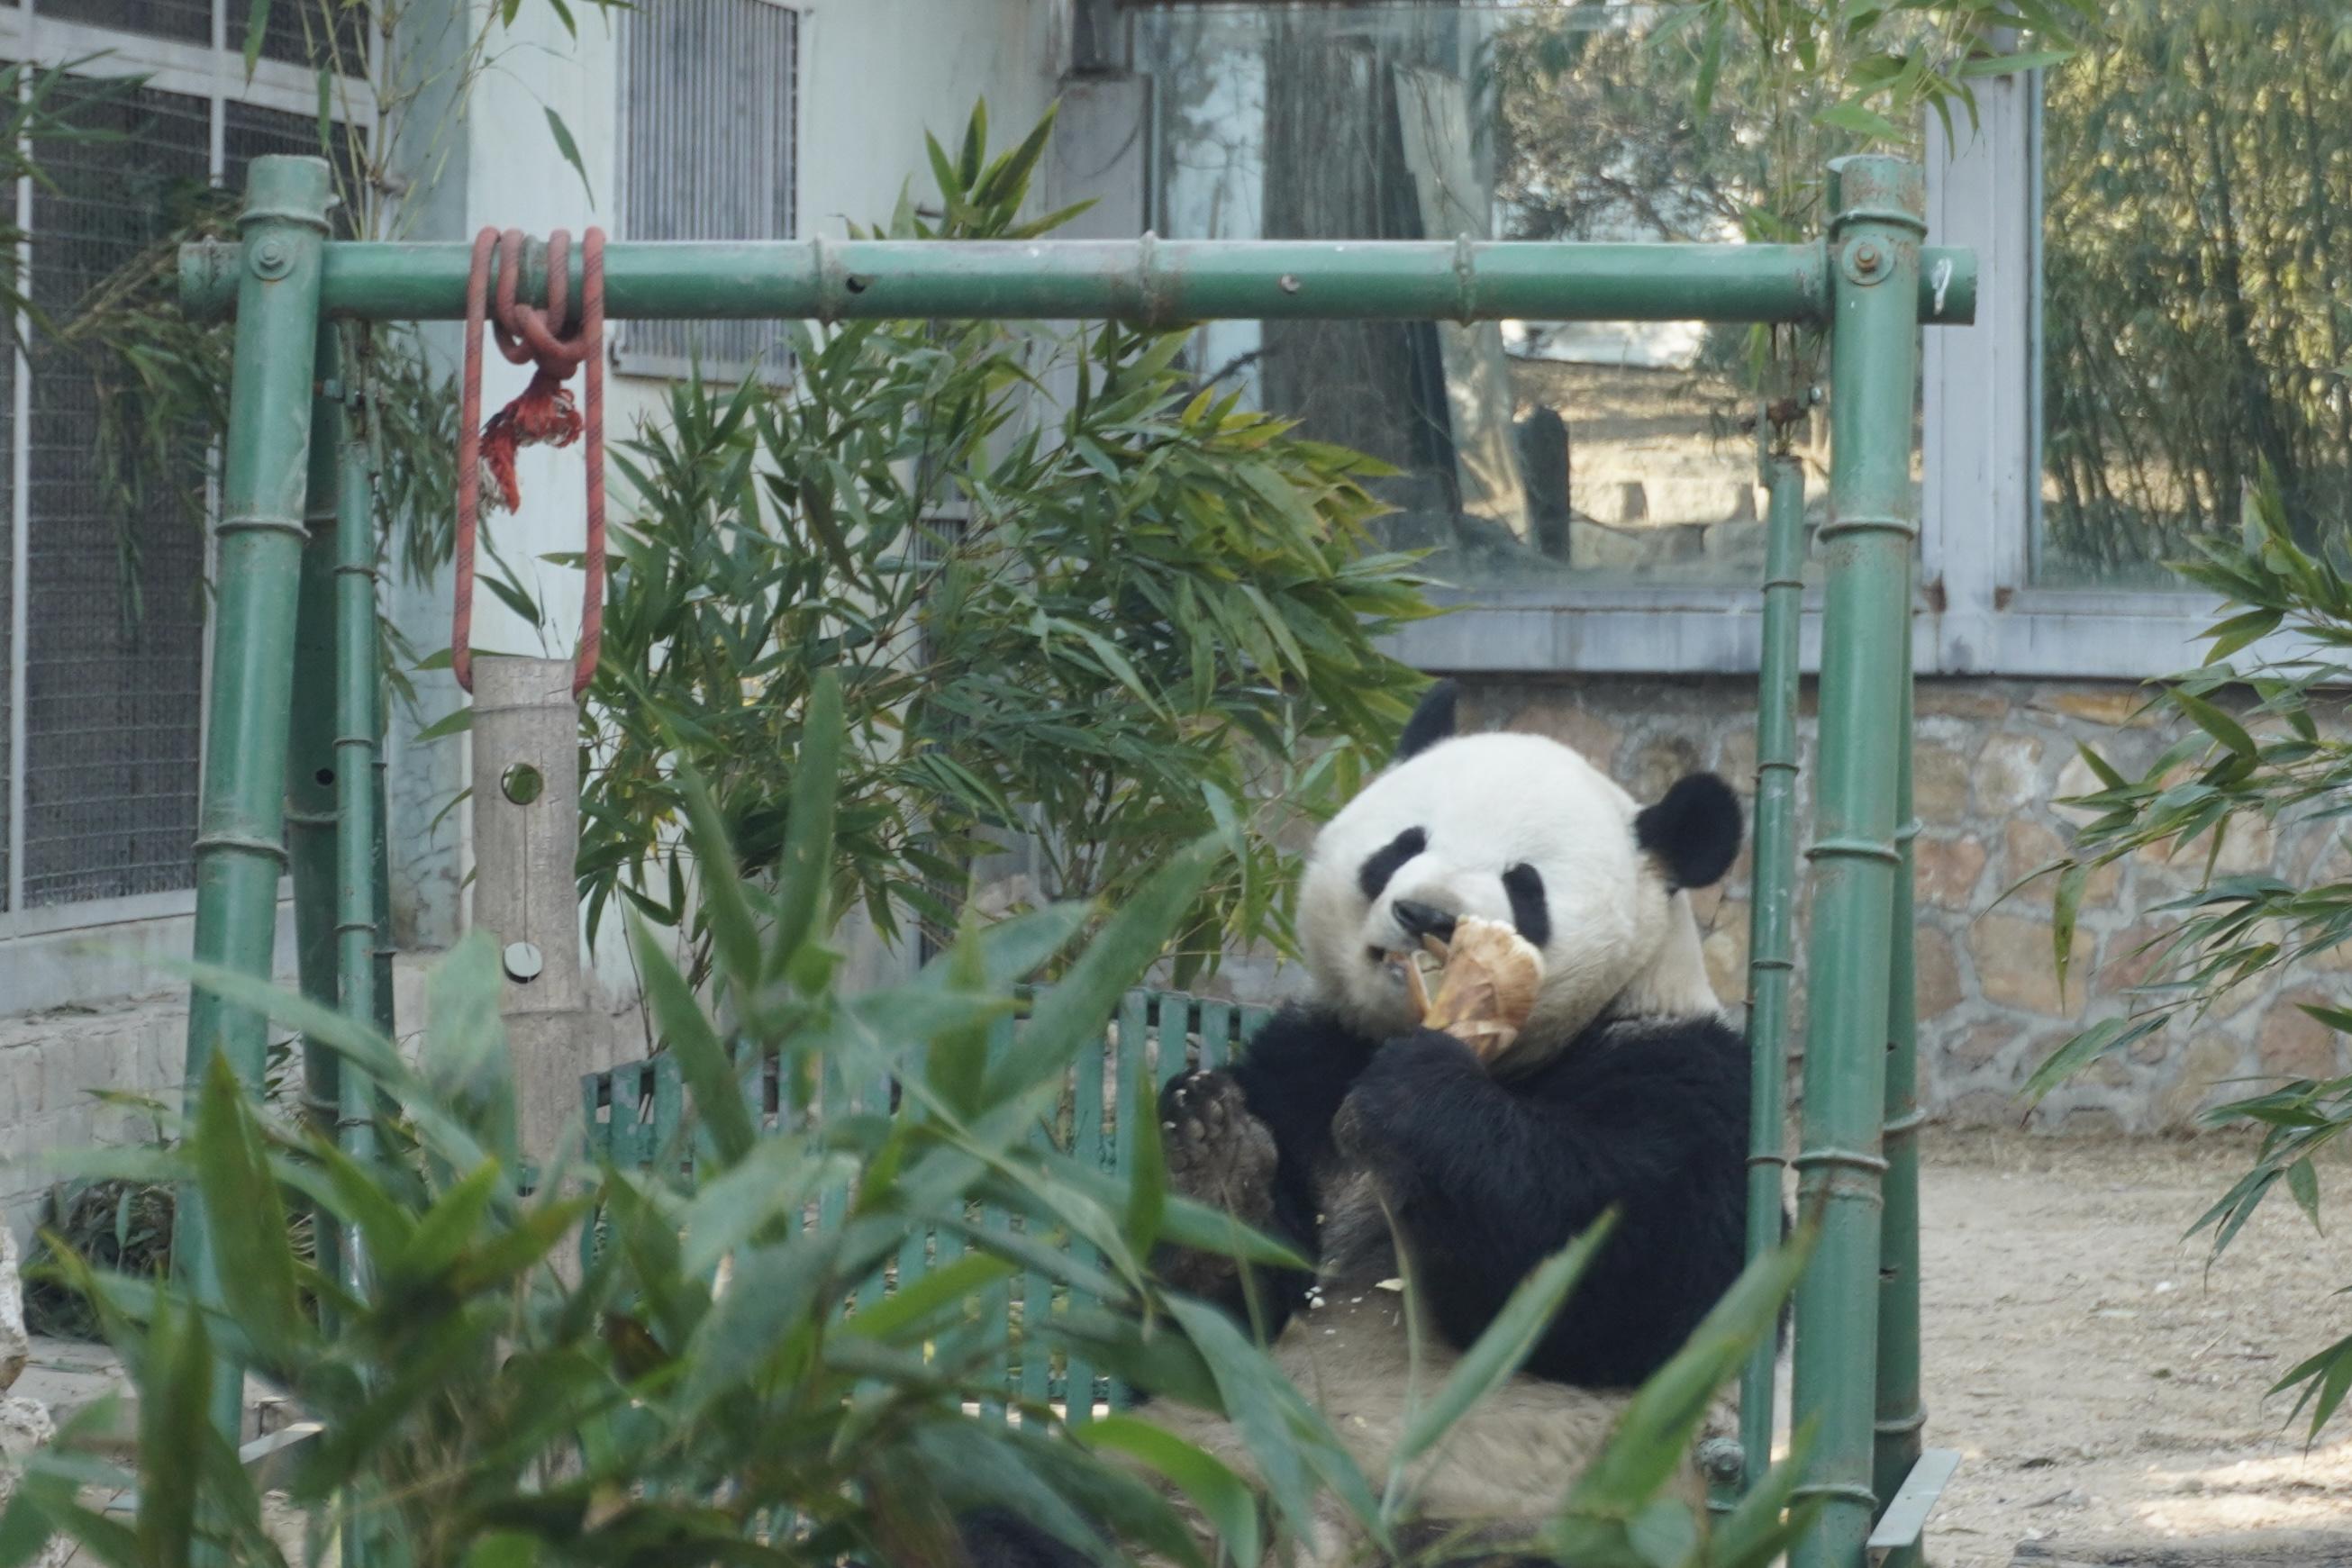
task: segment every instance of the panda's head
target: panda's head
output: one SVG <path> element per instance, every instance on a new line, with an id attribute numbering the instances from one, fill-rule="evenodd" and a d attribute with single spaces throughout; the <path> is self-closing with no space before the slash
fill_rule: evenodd
<path id="1" fill-rule="evenodd" d="M 1574 749 L 1541 736 L 1502 733 L 1454 735 L 1454 688 L 1441 683 L 1408 725 L 1395 764 L 1371 781 L 1318 835 L 1302 886 L 1298 924 L 1304 953 L 1321 1000 L 1362 1032 L 1385 1039 L 1417 1023 L 1391 955 L 1417 949 L 1424 934 L 1443 936 L 1465 915 L 1508 923 L 1543 952 L 1546 971 L 1538 1001 L 1511 1055 L 1522 1061 L 1559 1048 L 1599 1017 L 1687 1017 L 1716 1012 L 1719 1005 L 1706 977 L 1686 890 L 1712 885 L 1727 872 L 1740 846 L 1741 813 L 1733 791 L 1712 773 L 1685 776 L 1652 804 L 1639 803 Z"/>

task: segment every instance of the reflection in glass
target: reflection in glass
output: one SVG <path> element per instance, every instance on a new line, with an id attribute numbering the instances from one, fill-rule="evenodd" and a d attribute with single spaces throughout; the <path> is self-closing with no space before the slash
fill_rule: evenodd
<path id="1" fill-rule="evenodd" d="M 1686 41 L 1654 37 L 1652 9 L 1632 6 L 1395 5 L 1302 7 L 1221 5 L 1140 12 L 1134 20 L 1136 64 L 1153 78 L 1156 230 L 1171 237 L 1736 241 L 1750 235 L 1768 163 L 1783 157 L 1819 169 L 1820 140 L 1751 109 L 1762 92 L 1732 68 L 1703 120 L 1695 112 L 1696 64 Z M 1749 359 L 1761 351 L 1748 330 L 1684 324 L 1482 324 L 1219 322 L 1199 331 L 1192 360 L 1202 378 L 1303 423 L 1307 434 L 1368 451 L 1401 470 L 1384 495 L 1400 510 L 1384 523 L 1391 544 L 1440 550 L 1434 568 L 1453 580 L 1500 587 L 1685 583 L 1754 588 L 1763 561 L 1753 440 L 1742 428 Z M 1826 415 L 1819 410 L 1796 431 L 1817 516 L 1824 488 Z"/>
<path id="2" fill-rule="evenodd" d="M 2341 540 L 2352 517 L 2352 296 L 2344 259 L 2352 254 L 2352 86 L 2342 63 L 2352 40 L 2352 9 L 2338 0 L 2243 0 L 2225 9 L 2183 0 L 2135 0 L 2116 7 L 2099 47 L 2049 76 L 2041 119 L 2043 416 L 2036 580 L 2050 585 L 2179 586 L 2161 562 L 2189 554 L 2195 536 L 2236 529 L 2244 489 L 2272 471 L 2306 540 Z"/>

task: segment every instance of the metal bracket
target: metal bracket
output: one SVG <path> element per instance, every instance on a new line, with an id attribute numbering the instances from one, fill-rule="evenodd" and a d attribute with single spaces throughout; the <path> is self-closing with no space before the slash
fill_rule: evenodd
<path id="1" fill-rule="evenodd" d="M 1864 1545 L 1870 1568 L 1883 1568 L 1895 1552 L 1916 1548 L 1922 1541 L 1927 1519 L 1959 1465 L 1960 1456 L 1957 1450 L 1933 1449 L 1924 1451 L 1879 1519 Z"/>
<path id="2" fill-rule="evenodd" d="M 299 1421 L 277 1432 L 268 1434 L 243 1445 L 238 1451 L 238 1462 L 244 1469 L 257 1472 L 257 1479 L 265 1488 L 276 1467 L 274 1463 L 289 1453 L 301 1449 L 321 1437 L 325 1429 L 322 1422 Z M 140 1508 L 136 1490 L 125 1490 L 109 1500 L 102 1511 L 112 1516 L 135 1517 Z"/>

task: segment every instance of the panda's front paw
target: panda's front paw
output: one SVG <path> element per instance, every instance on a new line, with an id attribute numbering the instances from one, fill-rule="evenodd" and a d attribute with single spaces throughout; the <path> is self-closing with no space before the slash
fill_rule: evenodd
<path id="1" fill-rule="evenodd" d="M 1193 1071 L 1171 1080 L 1163 1090 L 1159 1103 L 1164 1155 L 1171 1188 L 1180 1195 L 1227 1211 L 1249 1225 L 1260 1225 L 1271 1215 L 1277 1153 L 1272 1133 L 1249 1110 L 1240 1085 L 1228 1073 Z"/>

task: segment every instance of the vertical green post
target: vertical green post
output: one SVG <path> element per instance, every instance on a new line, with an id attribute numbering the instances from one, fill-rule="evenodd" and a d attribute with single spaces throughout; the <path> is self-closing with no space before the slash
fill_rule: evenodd
<path id="1" fill-rule="evenodd" d="M 286 770 L 287 834 L 291 862 L 299 979 L 304 997 L 333 1008 L 338 993 L 335 932 L 338 796 L 334 699 L 335 637 L 334 553 L 337 547 L 338 460 L 343 431 L 339 345 L 333 331 L 320 331 L 317 341 L 311 417 L 312 433 L 304 516 L 309 536 L 302 549 L 296 622 L 291 715 Z M 305 1038 L 301 1044 L 304 1111 L 310 1121 L 331 1135 L 342 1114 L 341 1061 L 332 1051 Z M 341 1236 L 315 1213 L 313 1232 L 320 1270 L 339 1279 L 343 1266 Z"/>
<path id="2" fill-rule="evenodd" d="M 1801 466 L 1790 456 L 1766 456 L 1760 473 L 1769 491 L 1751 882 L 1749 984 L 1748 1030 L 1752 1074 L 1747 1254 L 1751 1260 L 1774 1249 L 1782 1240 L 1788 1005 L 1794 965 L 1793 913 L 1796 875 L 1796 794 L 1802 592 L 1804 486 Z M 1753 1351 L 1740 1385 L 1740 1437 L 1746 1482 L 1751 1485 L 1769 1469 L 1779 1344 L 1768 1336 Z"/>
<path id="3" fill-rule="evenodd" d="M 365 407 L 354 399 L 336 452 L 338 516 L 334 570 L 334 751 L 340 830 L 337 837 L 335 937 L 341 1009 L 352 1019 L 378 1023 L 380 949 L 387 948 L 379 918 L 383 877 L 378 860 L 383 847 L 381 761 L 381 714 L 375 528 L 373 507 L 373 463 Z M 355 1083 L 346 1090 L 345 1125 L 362 1129 L 373 1114 L 368 1086 Z"/>
<path id="4" fill-rule="evenodd" d="M 1889 743 L 1896 751 L 1898 868 L 1890 918 L 1892 950 L 1883 1145 L 1886 1166 L 1881 1249 L 1874 1483 L 1883 1511 L 1920 1458 L 1925 1412 L 1921 1398 L 1918 1131 L 1925 1118 L 1916 1101 L 1916 1006 L 1914 956 L 1915 842 L 1918 830 L 1913 800 L 1913 684 L 1908 637 L 1903 650 L 1901 720 Z M 1919 1568 L 1923 1552 L 1915 1545 L 1889 1555 L 1886 1568 Z"/>
<path id="5" fill-rule="evenodd" d="M 195 847 L 197 895 L 193 953 L 197 961 L 266 978 L 271 973 L 279 878 L 286 867 L 284 798 L 307 470 L 322 251 L 332 198 L 330 169 L 321 159 L 265 156 L 252 165 L 243 215 L 233 378 L 217 544 L 217 579 L 206 768 Z M 197 989 L 191 999 L 184 1079 L 193 1093 L 216 1054 L 257 1090 L 264 1070 L 268 1033 L 264 1016 Z M 209 1229 L 246 1217 L 209 1217 L 193 1194 L 184 1206 L 175 1260 L 205 1305 L 223 1301 Z M 235 1441 L 242 1406 L 242 1368 L 225 1357 L 212 1406 L 218 1427 Z"/>
<path id="6" fill-rule="evenodd" d="M 1812 1450 L 1799 1494 L 1820 1499 L 1823 1508 L 1790 1552 L 1790 1568 L 1861 1568 L 1878 1500 L 1872 1487 L 1885 1082 L 1892 946 L 1888 922 L 1901 861 L 1896 847 L 1898 781 L 1886 742 L 1900 728 L 1916 511 L 1910 465 L 1917 355 L 1917 282 L 1926 198 L 1921 171 L 1894 159 L 1859 156 L 1832 163 L 1829 186 L 1832 361 L 1831 517 L 1822 529 L 1826 576 L 1816 790 L 1815 883 L 1810 949 L 1801 1200 L 1821 1238 L 1797 1290 L 1793 1389 L 1798 1419 L 1813 1423 Z"/>

